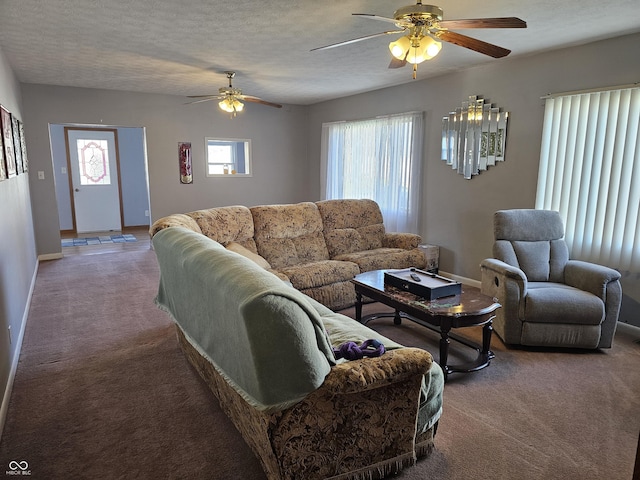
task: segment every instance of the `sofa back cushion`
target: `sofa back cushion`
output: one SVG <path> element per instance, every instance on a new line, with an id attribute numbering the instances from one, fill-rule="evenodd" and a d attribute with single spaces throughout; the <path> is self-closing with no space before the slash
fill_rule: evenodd
<path id="1" fill-rule="evenodd" d="M 375 201 L 367 199 L 337 199 L 316 202 L 324 227 L 324 233 L 329 255 L 333 258 L 339 255 L 380 248 L 383 246 L 383 239 L 385 232 L 381 210 Z"/>
<path id="2" fill-rule="evenodd" d="M 323 234 L 323 224 L 317 207 L 312 201 L 295 204 L 258 206 L 250 208 L 251 214 L 253 215 L 254 235 L 258 253 L 267 260 L 273 269 L 280 269 L 295 265 L 330 259 Z"/>
<path id="3" fill-rule="evenodd" d="M 250 210 L 244 206 L 228 206 L 201 210 L 187 213 L 198 225 L 202 233 L 206 236 L 225 246 L 232 242 L 237 243 L 251 251 L 253 253 L 257 253 L 256 245 L 254 239 L 254 230 L 253 219 Z"/>

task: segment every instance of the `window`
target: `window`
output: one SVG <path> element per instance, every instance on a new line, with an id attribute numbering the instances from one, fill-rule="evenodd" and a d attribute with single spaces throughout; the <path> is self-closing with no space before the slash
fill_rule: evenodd
<path id="1" fill-rule="evenodd" d="M 346 198 L 367 198 L 376 201 L 381 209 L 387 231 L 395 232 L 418 232 L 419 188 L 421 177 L 422 143 L 423 131 L 422 112 L 413 112 L 360 121 L 328 123 L 323 125 L 322 156 L 327 168 L 326 188 L 325 193 L 327 199 Z"/>
<path id="2" fill-rule="evenodd" d="M 238 139 L 225 139 L 205 138 L 206 149 L 207 165 L 207 176 L 213 176 L 236 175 L 250 176 L 251 172 L 250 167 L 250 140 Z"/>
<path id="3" fill-rule="evenodd" d="M 85 186 L 90 185 L 111 185 L 109 165 L 109 158 L 107 142 L 106 140 L 77 139 L 77 146 L 80 180 L 80 184 Z"/>
<path id="4" fill-rule="evenodd" d="M 640 272 L 640 222 L 638 218 L 640 205 L 640 88 L 624 88 L 615 90 L 551 97 L 546 100 L 536 203 L 536 208 L 557 210 L 565 220 L 565 237 L 573 258 L 599 263 L 624 271 Z"/>

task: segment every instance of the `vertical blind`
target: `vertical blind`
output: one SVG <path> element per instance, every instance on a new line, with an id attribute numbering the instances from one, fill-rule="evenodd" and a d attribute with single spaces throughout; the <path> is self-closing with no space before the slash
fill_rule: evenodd
<path id="1" fill-rule="evenodd" d="M 359 121 L 327 123 L 323 124 L 322 137 L 322 154 L 327 166 L 327 177 L 325 193 L 327 199 L 346 198 L 366 198 L 375 200 L 381 208 L 386 230 L 392 232 L 418 232 L 419 188 L 421 177 L 422 149 L 423 128 L 422 112 L 412 112 Z"/>
<path id="2" fill-rule="evenodd" d="M 565 237 L 573 258 L 600 263 L 624 271 L 640 272 L 640 125 L 640 88 L 635 87 L 615 90 L 560 96 L 546 100 L 536 201 L 536 208 L 557 210 L 565 220 Z"/>

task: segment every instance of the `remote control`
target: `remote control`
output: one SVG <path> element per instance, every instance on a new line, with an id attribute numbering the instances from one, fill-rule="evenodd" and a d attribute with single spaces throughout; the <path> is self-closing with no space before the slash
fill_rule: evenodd
<path id="1" fill-rule="evenodd" d="M 419 282 L 421 281 L 421 278 L 415 273 L 411 273 L 410 276 L 414 281 Z"/>

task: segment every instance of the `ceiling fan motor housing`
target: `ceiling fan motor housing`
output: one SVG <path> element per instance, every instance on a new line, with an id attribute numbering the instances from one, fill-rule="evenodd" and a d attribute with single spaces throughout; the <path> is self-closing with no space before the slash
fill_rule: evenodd
<path id="1" fill-rule="evenodd" d="M 434 23 L 443 19 L 443 10 L 439 7 L 431 5 L 425 5 L 418 3 L 419 4 L 402 7 L 394 12 L 394 19 L 402 23 L 398 26 L 402 26 L 408 22 L 414 25 L 425 25 L 430 26 Z"/>

